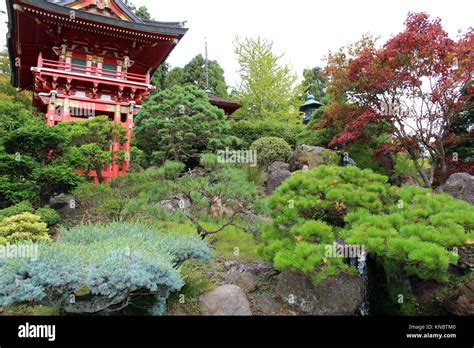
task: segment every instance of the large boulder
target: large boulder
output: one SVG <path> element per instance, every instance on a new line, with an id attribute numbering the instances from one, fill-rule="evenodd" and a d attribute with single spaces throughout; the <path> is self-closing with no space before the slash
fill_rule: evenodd
<path id="1" fill-rule="evenodd" d="M 470 204 L 474 204 L 474 176 L 467 173 L 456 173 L 451 175 L 445 183 L 436 189 L 436 192 L 440 193 L 441 192 L 447 193 L 456 198 L 464 200 L 470 203 Z"/>
<path id="2" fill-rule="evenodd" d="M 204 294 L 200 296 L 198 301 L 200 310 L 203 315 L 241 316 L 252 315 L 249 303 L 245 294 L 241 288 L 235 285 L 227 284 L 218 287 L 212 291 Z"/>
<path id="3" fill-rule="evenodd" d="M 275 162 L 270 165 L 267 168 L 264 183 L 264 191 L 266 195 L 272 194 L 276 188 L 290 176 L 291 176 L 291 172 L 289 170 L 289 164 L 282 162 Z"/>
<path id="4" fill-rule="evenodd" d="M 76 208 L 76 202 L 73 196 L 71 195 L 61 193 L 61 194 L 50 197 L 49 202 L 49 207 L 56 210 L 61 213 L 66 214 L 71 212 L 75 210 Z"/>
<path id="5" fill-rule="evenodd" d="M 363 279 L 359 276 L 352 276 L 344 272 L 342 272 L 335 276 L 329 277 L 323 280 L 319 284 L 314 285 L 311 279 L 301 273 L 290 271 L 286 271 L 280 274 L 276 288 L 276 292 L 279 297 L 291 307 L 303 314 L 314 315 L 353 315 L 356 311 L 363 300 Z"/>
<path id="6" fill-rule="evenodd" d="M 272 172 L 282 170 L 289 170 L 289 164 L 284 162 L 278 161 L 276 161 L 269 165 L 266 170 L 268 172 Z"/>
<path id="7" fill-rule="evenodd" d="M 291 157 L 289 161 L 289 169 L 291 172 L 299 170 L 306 168 L 310 169 L 321 165 L 330 164 L 336 164 L 338 157 L 336 153 L 330 150 L 326 149 L 322 147 L 306 145 L 300 145 L 295 151 Z"/>
<path id="8" fill-rule="evenodd" d="M 466 245 L 458 249 L 459 258 L 458 263 L 458 267 L 467 273 L 468 272 L 473 269 L 474 269 L 474 245 L 472 241 L 470 241 Z"/>

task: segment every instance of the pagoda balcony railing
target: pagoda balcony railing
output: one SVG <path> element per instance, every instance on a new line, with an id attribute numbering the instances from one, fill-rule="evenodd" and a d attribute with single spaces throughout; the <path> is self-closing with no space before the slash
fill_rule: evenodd
<path id="1" fill-rule="evenodd" d="M 108 81 L 112 81 L 119 84 L 131 84 L 137 86 L 150 85 L 150 74 L 142 75 L 140 74 L 130 73 L 126 71 L 116 71 L 102 68 L 85 66 L 66 62 L 43 59 L 40 53 L 38 60 L 38 64 L 35 70 L 39 72 L 47 72 L 56 73 L 60 75 L 64 74 L 73 76 L 74 75 L 79 76 L 83 79 L 89 80 L 88 79 Z"/>

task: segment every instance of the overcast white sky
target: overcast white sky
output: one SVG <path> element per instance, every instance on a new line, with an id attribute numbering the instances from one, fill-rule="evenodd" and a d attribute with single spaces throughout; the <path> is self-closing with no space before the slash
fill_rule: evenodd
<path id="1" fill-rule="evenodd" d="M 408 12 L 424 11 L 435 17 L 440 17 L 444 28 L 452 38 L 456 37 L 458 29 L 464 32 L 468 27 L 473 26 L 474 1 L 462 0 L 393 0 L 387 1 L 365 0 L 178 0 L 132 0 L 137 6 L 146 5 L 154 19 L 164 21 L 187 21 L 188 32 L 170 56 L 168 62 L 173 66 L 183 66 L 198 53 L 204 53 L 204 41 L 207 36 L 209 57 L 218 61 L 224 70 L 228 85 L 237 86 L 239 81 L 236 61 L 233 51 L 233 41 L 236 36 L 260 36 L 273 41 L 276 52 L 284 55 L 283 60 L 288 63 L 300 76 L 304 68 L 323 65 L 323 57 L 329 52 L 356 41 L 366 32 L 381 36 L 383 41 L 403 29 L 403 24 Z M 5 44 L 7 15 L 1 13 L 0 44 Z M 0 0 L 0 9 L 5 10 L 4 0 Z"/>

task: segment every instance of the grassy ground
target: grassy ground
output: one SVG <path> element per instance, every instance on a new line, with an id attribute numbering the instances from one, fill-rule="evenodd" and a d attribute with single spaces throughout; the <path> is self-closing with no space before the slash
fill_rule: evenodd
<path id="1" fill-rule="evenodd" d="M 55 316 L 60 314 L 60 309 L 58 308 L 39 305 L 28 305 L 22 304 L 24 305 L 17 305 L 5 308 L 2 314 L 7 315 L 23 315 L 44 316 Z"/>

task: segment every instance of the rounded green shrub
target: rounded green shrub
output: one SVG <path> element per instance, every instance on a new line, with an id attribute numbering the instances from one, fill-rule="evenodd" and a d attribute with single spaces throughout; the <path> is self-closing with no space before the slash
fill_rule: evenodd
<path id="1" fill-rule="evenodd" d="M 61 218 L 58 212 L 48 206 L 43 207 L 36 210 L 35 214 L 41 217 L 41 220 L 47 224 L 49 228 L 56 225 L 60 222 Z"/>
<path id="2" fill-rule="evenodd" d="M 292 269 L 299 270 L 312 277 L 316 282 L 325 276 L 335 274 L 341 270 L 350 270 L 341 258 L 326 254 L 327 249 L 332 247 L 339 227 L 343 226 L 346 213 L 359 209 L 363 209 L 369 212 L 378 213 L 383 211 L 385 206 L 395 201 L 396 189 L 388 185 L 386 177 L 376 174 L 369 170 L 362 170 L 356 167 L 319 166 L 311 170 L 296 172 L 279 187 L 269 199 L 268 204 L 272 212 L 272 224 L 264 226 L 261 235 L 262 244 L 259 249 L 264 258 L 273 262 L 275 267 L 280 270 Z"/>
<path id="3" fill-rule="evenodd" d="M 263 137 L 253 142 L 250 149 L 256 151 L 257 159 L 259 166 L 263 167 L 267 166 L 276 161 L 281 161 L 285 162 L 291 157 L 292 151 L 290 146 L 284 139 L 276 137 Z"/>
<path id="4" fill-rule="evenodd" d="M 23 213 L 27 212 L 30 213 L 34 213 L 34 209 L 32 205 L 29 201 L 22 201 L 22 202 L 4 209 L 0 209 L 0 221 L 4 219 L 5 218 Z"/>
<path id="5" fill-rule="evenodd" d="M 40 242 L 45 241 L 50 241 L 51 239 L 48 233 L 47 223 L 41 222 L 40 216 L 39 216 L 27 212 L 12 216 L 11 216 L 2 220 L 0 223 L 0 244 L 11 243 L 16 243 L 24 241 Z"/>

